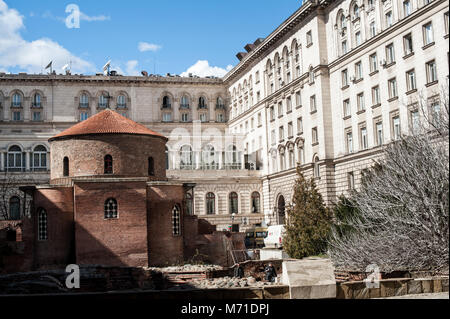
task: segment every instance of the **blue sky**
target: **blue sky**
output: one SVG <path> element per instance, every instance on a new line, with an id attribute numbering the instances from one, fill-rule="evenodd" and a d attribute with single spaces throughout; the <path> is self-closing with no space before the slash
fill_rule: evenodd
<path id="1" fill-rule="evenodd" d="M 259 37 L 265 37 L 296 10 L 301 6 L 301 0 L 197 0 L 145 1 L 141 0 L 117 1 L 96 0 L 58 1 L 0 0 L 0 71 L 16 73 L 22 71 L 38 74 L 43 66 L 53 59 L 55 69 L 59 74 L 63 65 L 72 60 L 72 71 L 87 74 L 99 73 L 106 60 L 111 59 L 114 68 L 127 75 L 139 74 L 141 70 L 146 70 L 150 73 L 167 74 L 181 74 L 188 70 L 199 75 L 222 75 L 226 69 L 237 64 L 236 52 L 243 51 L 246 43 L 252 42 Z M 64 21 L 69 14 L 64 11 L 69 4 L 76 4 L 81 12 L 80 28 L 68 28 Z"/>

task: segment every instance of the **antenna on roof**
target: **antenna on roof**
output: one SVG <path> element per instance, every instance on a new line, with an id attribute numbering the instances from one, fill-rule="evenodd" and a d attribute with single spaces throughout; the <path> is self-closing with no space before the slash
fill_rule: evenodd
<path id="1" fill-rule="evenodd" d="M 109 76 L 110 74 L 110 70 L 111 60 L 110 60 L 104 65 L 103 70 L 104 75 Z"/>

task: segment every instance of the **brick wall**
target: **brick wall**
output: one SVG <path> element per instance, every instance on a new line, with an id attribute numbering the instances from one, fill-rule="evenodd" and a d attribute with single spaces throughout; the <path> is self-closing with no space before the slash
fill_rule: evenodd
<path id="1" fill-rule="evenodd" d="M 75 224 L 76 258 L 78 264 L 100 264 L 114 266 L 148 266 L 147 230 L 146 221 L 147 216 L 146 197 L 146 182 L 123 182 L 117 183 L 109 182 L 107 183 L 78 183 L 74 184 L 75 200 Z M 110 198 L 115 198 L 118 206 L 118 219 L 105 219 L 104 212 L 105 201 Z"/>

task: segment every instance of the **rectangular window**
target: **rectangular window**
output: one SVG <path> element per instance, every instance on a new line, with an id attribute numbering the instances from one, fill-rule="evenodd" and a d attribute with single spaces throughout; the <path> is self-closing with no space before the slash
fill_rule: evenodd
<path id="1" fill-rule="evenodd" d="M 433 32 L 432 23 L 430 22 L 423 26 L 423 33 L 424 45 L 427 45 L 433 42 L 434 42 Z"/>
<path id="2" fill-rule="evenodd" d="M 288 97 L 286 100 L 287 112 L 291 112 L 292 110 L 292 106 L 291 97 Z"/>
<path id="3" fill-rule="evenodd" d="M 372 88 L 372 103 L 373 105 L 377 105 L 381 103 L 380 95 L 380 91 L 379 86 L 376 86 Z"/>
<path id="4" fill-rule="evenodd" d="M 224 118 L 224 114 L 222 113 L 218 113 L 217 116 L 217 122 L 221 123 L 225 122 Z"/>
<path id="5" fill-rule="evenodd" d="M 398 96 L 397 87 L 397 85 L 396 78 L 393 78 L 388 81 L 389 93 L 389 98 L 394 98 Z"/>
<path id="6" fill-rule="evenodd" d="M 278 105 L 278 115 L 279 117 L 283 115 L 283 106 L 282 102 L 279 102 Z"/>
<path id="7" fill-rule="evenodd" d="M 410 0 L 406 0 L 404 1 L 403 2 L 403 7 L 404 17 L 406 17 L 410 15 L 411 13 L 411 8 L 412 10 L 411 6 L 412 8 L 411 2 Z"/>
<path id="8" fill-rule="evenodd" d="M 416 109 L 410 111 L 410 119 L 411 131 L 414 135 L 415 134 L 419 132 L 420 125 L 419 116 L 419 111 Z"/>
<path id="9" fill-rule="evenodd" d="M 377 145 L 380 146 L 383 144 L 383 127 L 382 122 L 377 122 L 376 125 L 376 135 Z"/>
<path id="10" fill-rule="evenodd" d="M 357 103 L 358 109 L 359 111 L 363 111 L 365 110 L 364 93 L 359 93 L 357 96 Z"/>
<path id="11" fill-rule="evenodd" d="M 355 65 L 355 76 L 356 80 L 359 80 L 363 78 L 362 64 L 361 62 L 357 62 Z"/>
<path id="12" fill-rule="evenodd" d="M 271 133 L 271 144 L 274 145 L 276 144 L 276 137 L 275 130 L 272 130 Z"/>
<path id="13" fill-rule="evenodd" d="M 200 115 L 200 120 L 202 123 L 207 122 L 207 114 L 203 113 L 201 114 Z"/>
<path id="14" fill-rule="evenodd" d="M 279 128 L 279 140 L 282 141 L 284 140 L 284 127 L 282 126 L 280 127 Z"/>
<path id="15" fill-rule="evenodd" d="M 416 84 L 415 73 L 414 69 L 411 70 L 406 72 L 407 89 L 408 91 L 415 90 L 416 88 Z"/>
<path id="16" fill-rule="evenodd" d="M 301 93 L 302 92 L 298 91 L 296 93 L 296 106 L 299 107 L 302 105 L 301 97 Z"/>
<path id="17" fill-rule="evenodd" d="M 347 42 L 345 39 L 343 42 L 342 40 L 341 46 L 342 50 L 342 54 L 346 54 L 347 52 Z"/>
<path id="18" fill-rule="evenodd" d="M 395 62 L 395 55 L 394 46 L 392 43 L 386 46 L 386 62 L 387 64 L 391 64 L 391 63 Z"/>
<path id="19" fill-rule="evenodd" d="M 411 33 L 409 34 L 408 34 L 403 37 L 404 49 L 404 54 L 405 56 L 411 54 L 413 51 L 413 44 L 412 37 Z"/>
<path id="20" fill-rule="evenodd" d="M 312 45 L 313 41 L 312 40 L 312 31 L 308 31 L 306 34 L 306 36 L 307 46 L 308 46 Z"/>
<path id="21" fill-rule="evenodd" d="M 286 75 L 287 84 L 288 83 L 292 82 L 291 81 L 291 75 L 289 71 Z"/>
<path id="22" fill-rule="evenodd" d="M 262 125 L 262 117 L 261 113 L 258 113 L 258 127 Z"/>
<path id="23" fill-rule="evenodd" d="M 346 134 L 346 143 L 347 153 L 353 153 L 353 140 L 352 133 L 353 132 L 349 131 Z"/>
<path id="24" fill-rule="evenodd" d="M 350 116 L 351 114 L 350 100 L 348 99 L 347 99 L 343 101 L 343 105 L 344 117 Z"/>
<path id="25" fill-rule="evenodd" d="M 171 120 L 171 113 L 163 113 L 163 122 L 170 122 Z"/>
<path id="26" fill-rule="evenodd" d="M 255 82 L 258 83 L 260 82 L 260 78 L 259 71 L 256 71 L 255 76 Z"/>
<path id="27" fill-rule="evenodd" d="M 348 80 L 348 73 L 347 69 L 346 69 L 341 72 L 342 83 L 342 87 L 345 87 L 349 85 Z"/>
<path id="28" fill-rule="evenodd" d="M 181 116 L 181 121 L 184 122 L 188 122 L 188 113 L 182 113 Z"/>
<path id="29" fill-rule="evenodd" d="M 436 64 L 434 60 L 430 61 L 431 62 L 426 63 L 427 83 L 431 83 L 437 81 L 437 75 Z"/>
<path id="30" fill-rule="evenodd" d="M 256 98 L 258 104 L 260 100 L 260 92 L 259 90 L 256 94 Z"/>
<path id="31" fill-rule="evenodd" d="M 431 123 L 433 128 L 439 128 L 441 125 L 441 109 L 440 104 L 438 100 L 433 100 L 431 103 L 430 107 L 431 117 Z"/>
<path id="32" fill-rule="evenodd" d="M 390 28 L 388 27 L 392 26 L 393 22 L 393 18 L 392 13 L 393 12 L 389 11 L 385 14 L 386 28 Z"/>
<path id="33" fill-rule="evenodd" d="M 360 130 L 360 141 L 361 145 L 360 146 L 362 150 L 366 150 L 368 147 L 368 142 L 367 131 L 366 127 L 361 127 Z"/>
<path id="34" fill-rule="evenodd" d="M 317 144 L 318 142 L 318 131 L 317 127 L 313 127 L 315 128 L 312 128 L 312 142 L 313 144 Z"/>
<path id="35" fill-rule="evenodd" d="M 81 112 L 80 115 L 80 121 L 84 121 L 84 120 L 88 119 L 88 112 Z"/>
<path id="36" fill-rule="evenodd" d="M 400 119 L 400 118 L 398 115 L 392 118 L 393 134 L 393 139 L 395 140 L 399 140 L 401 136 Z"/>
<path id="37" fill-rule="evenodd" d="M 348 181 L 348 190 L 352 190 L 355 188 L 354 181 L 355 183 L 354 178 L 354 174 L 353 172 L 349 172 L 347 175 Z"/>
<path id="38" fill-rule="evenodd" d="M 41 121 L 41 112 L 33 112 L 33 121 Z"/>
<path id="39" fill-rule="evenodd" d="M 371 73 L 376 71 L 378 70 L 378 66 L 377 55 L 376 53 L 372 53 L 369 58 L 370 66 L 370 71 Z"/>
<path id="40" fill-rule="evenodd" d="M 298 134 L 302 134 L 303 132 L 303 124 L 302 117 L 299 117 L 297 120 L 297 132 Z"/>
<path id="41" fill-rule="evenodd" d="M 288 138 L 292 138 L 294 134 L 293 131 L 293 124 L 294 123 L 290 122 L 288 124 Z"/>
<path id="42" fill-rule="evenodd" d="M 445 30 L 445 34 L 448 35 L 449 33 L 449 29 L 450 21 L 449 12 L 445 12 L 447 13 L 444 13 L 444 20 Z"/>
<path id="43" fill-rule="evenodd" d="M 376 36 L 376 26 L 375 22 L 371 22 L 369 26 L 370 30 L 370 37 L 372 37 Z"/>
<path id="44" fill-rule="evenodd" d="M 310 106 L 311 112 L 313 112 L 317 111 L 316 99 L 315 95 L 314 95 L 310 97 Z"/>
<path id="45" fill-rule="evenodd" d="M 13 121 L 20 121 L 21 119 L 21 112 L 19 111 L 14 111 L 13 114 Z"/>
<path id="46" fill-rule="evenodd" d="M 271 121 L 275 120 L 275 115 L 274 106 L 271 106 L 270 109 L 270 119 Z"/>
<path id="47" fill-rule="evenodd" d="M 355 42 L 356 46 L 359 46 L 361 43 L 361 34 L 359 31 L 355 33 Z"/>

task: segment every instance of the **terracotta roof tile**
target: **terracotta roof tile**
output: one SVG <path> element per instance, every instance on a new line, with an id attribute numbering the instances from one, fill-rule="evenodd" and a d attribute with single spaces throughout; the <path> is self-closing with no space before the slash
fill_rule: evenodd
<path id="1" fill-rule="evenodd" d="M 62 137 L 73 136 L 97 134 L 126 134 L 149 135 L 166 138 L 164 136 L 147 128 L 146 127 L 127 118 L 110 109 L 107 109 L 79 123 L 52 137 L 49 141 Z"/>

